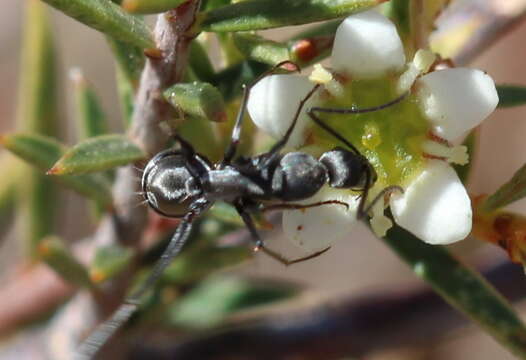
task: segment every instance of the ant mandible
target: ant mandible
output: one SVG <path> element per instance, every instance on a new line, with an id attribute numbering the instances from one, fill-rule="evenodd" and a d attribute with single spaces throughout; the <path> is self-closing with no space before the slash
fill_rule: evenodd
<path id="1" fill-rule="evenodd" d="M 303 205 L 292 203 L 307 199 L 316 194 L 325 184 L 337 189 L 350 189 L 361 193 L 357 211 L 357 218 L 363 218 L 375 204 L 392 191 L 404 191 L 398 186 L 386 187 L 366 206 L 369 191 L 376 181 L 377 175 L 371 163 L 348 141 L 323 121 L 318 114 L 323 113 L 357 114 L 382 110 L 403 100 L 407 93 L 387 103 L 375 107 L 358 109 L 335 109 L 314 107 L 307 110 L 307 114 L 318 126 L 341 142 L 347 147 L 336 147 L 322 154 L 319 159 L 301 151 L 281 153 L 288 141 L 306 102 L 321 86 L 316 84 L 300 102 L 291 124 L 284 135 L 269 151 L 253 157 L 235 157 L 240 140 L 242 124 L 251 88 L 262 78 L 271 74 L 284 65 L 292 65 L 298 72 L 300 68 L 289 60 L 276 65 L 244 88 L 242 101 L 232 133 L 231 141 L 221 161 L 214 164 L 204 156 L 196 152 L 192 145 L 177 135 L 173 136 L 179 148 L 162 151 L 151 159 L 145 167 L 142 179 L 142 190 L 146 201 L 153 210 L 163 216 L 182 219 L 165 250 L 148 277 L 137 290 L 132 293 L 107 321 L 94 331 L 81 345 L 78 352 L 82 358 L 92 358 L 112 335 L 136 310 L 142 297 L 154 284 L 171 261 L 181 250 L 191 233 L 193 221 L 219 200 L 233 205 L 250 232 L 255 243 L 255 250 L 260 250 L 283 264 L 288 265 L 314 258 L 327 251 L 329 247 L 307 256 L 291 260 L 268 248 L 258 234 L 252 215 L 257 212 L 280 209 L 302 209 L 330 204 L 349 205 L 343 202 L 332 200 Z"/>

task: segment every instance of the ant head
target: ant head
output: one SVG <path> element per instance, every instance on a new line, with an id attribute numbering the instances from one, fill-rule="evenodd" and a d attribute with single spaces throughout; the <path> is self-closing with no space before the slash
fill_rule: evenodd
<path id="1" fill-rule="evenodd" d="M 172 150 L 166 150 L 158 154 L 149 161 L 145 168 L 142 179 L 142 188 L 145 199 L 153 210 L 165 216 L 178 218 L 182 217 L 187 213 L 192 202 L 202 193 L 200 183 L 191 173 L 188 167 L 188 159 L 181 152 Z"/>

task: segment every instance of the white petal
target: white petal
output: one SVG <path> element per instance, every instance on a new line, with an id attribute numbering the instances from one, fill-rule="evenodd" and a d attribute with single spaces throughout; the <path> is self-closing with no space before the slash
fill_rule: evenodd
<path id="1" fill-rule="evenodd" d="M 287 238 L 291 240 L 293 243 L 309 252 L 315 252 L 326 248 L 336 241 L 341 239 L 350 237 L 354 223 L 356 219 L 356 211 L 358 204 L 358 197 L 352 194 L 347 190 L 338 190 L 326 188 L 311 198 L 297 203 L 306 204 L 311 204 L 319 201 L 332 200 L 337 200 L 349 204 L 349 209 L 342 205 L 338 204 L 323 205 L 303 210 L 288 210 L 283 212 L 283 230 Z"/>
<path id="2" fill-rule="evenodd" d="M 275 138 L 280 139 L 286 132 L 292 122 L 300 102 L 314 86 L 306 77 L 295 75 L 290 75 L 279 74 L 268 76 L 259 81 L 252 89 L 249 98 L 247 108 L 251 118 L 258 128 Z M 288 146 L 296 147 L 301 145 L 304 140 L 303 134 L 309 120 L 305 110 L 312 106 L 313 99 L 311 98 L 305 105 L 289 141 Z"/>
<path id="3" fill-rule="evenodd" d="M 384 16 L 375 11 L 368 11 L 350 16 L 344 20 L 337 30 L 332 53 L 332 65 L 335 70 L 347 72 L 354 78 L 369 78 L 383 75 L 389 72 L 396 72 L 401 71 L 405 63 L 405 56 L 403 46 L 394 24 Z"/>
<path id="4" fill-rule="evenodd" d="M 393 194 L 391 201 L 391 209 L 395 222 L 429 244 L 449 244 L 463 239 L 471 232 L 472 218 L 471 202 L 465 189 L 454 170 L 447 163 L 437 160 L 432 160 L 422 174 L 406 188 L 403 195 Z"/>
<path id="5" fill-rule="evenodd" d="M 434 132 L 445 139 L 452 141 L 479 124 L 494 111 L 498 103 L 498 96 L 493 79 L 488 75 L 480 70 L 464 68 L 452 68 L 433 72 L 423 76 L 418 82 L 418 94 L 422 110 L 435 126 Z"/>

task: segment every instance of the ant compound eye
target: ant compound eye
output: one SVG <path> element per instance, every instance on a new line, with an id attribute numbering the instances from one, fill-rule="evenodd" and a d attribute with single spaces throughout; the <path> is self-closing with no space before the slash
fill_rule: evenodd
<path id="1" fill-rule="evenodd" d="M 172 152 L 162 152 L 152 159 L 147 165 L 144 172 L 142 182 L 143 191 L 146 199 L 151 207 L 156 211 L 166 216 L 173 217 L 183 217 L 186 213 L 195 196 L 201 193 L 197 183 L 186 167 L 186 160 L 182 155 Z"/>

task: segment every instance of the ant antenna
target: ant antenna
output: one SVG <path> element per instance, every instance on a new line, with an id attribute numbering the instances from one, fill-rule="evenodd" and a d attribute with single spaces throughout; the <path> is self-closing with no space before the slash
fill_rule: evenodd
<path id="1" fill-rule="evenodd" d="M 100 349 L 108 340 L 131 316 L 138 308 L 141 302 L 140 300 L 158 279 L 175 256 L 179 253 L 186 242 L 192 230 L 192 222 L 195 217 L 199 215 L 200 210 L 195 210 L 187 213 L 177 228 L 173 236 L 161 257 L 156 264 L 146 280 L 141 284 L 139 288 L 128 297 L 111 316 L 110 318 L 96 328 L 81 344 L 78 349 L 75 359 L 80 360 L 92 359 Z"/>

